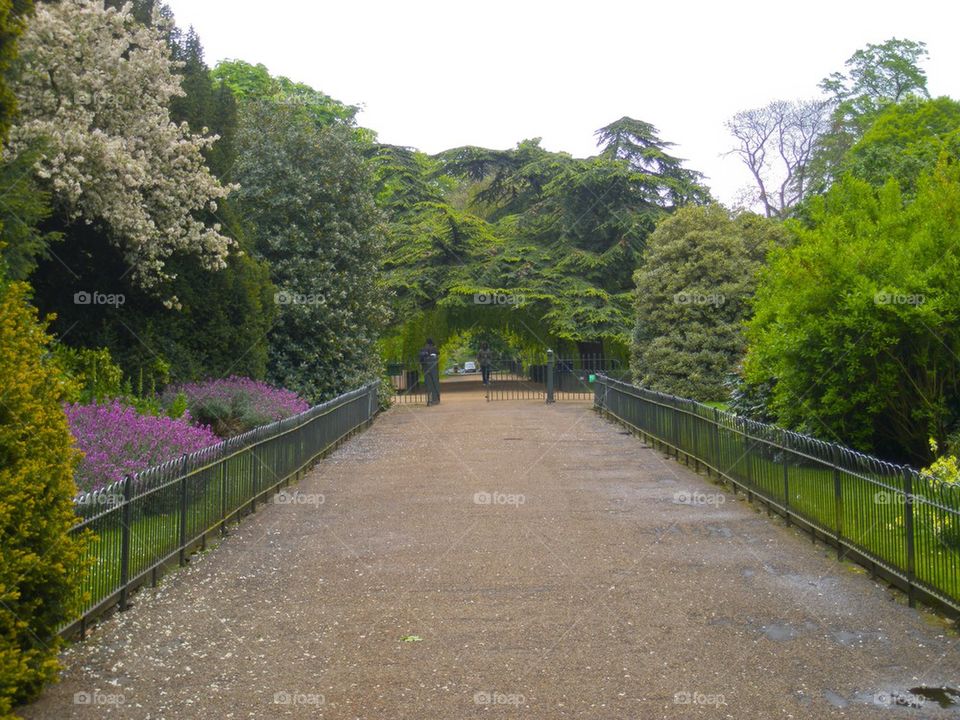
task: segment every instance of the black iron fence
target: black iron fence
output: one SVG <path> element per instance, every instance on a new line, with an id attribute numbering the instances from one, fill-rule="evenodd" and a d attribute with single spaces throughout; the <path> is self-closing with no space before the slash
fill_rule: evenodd
<path id="1" fill-rule="evenodd" d="M 590 400 L 594 394 L 594 382 L 600 373 L 613 377 L 621 377 L 626 371 L 626 367 L 617 359 L 596 355 L 580 354 L 567 357 L 557 357 L 552 350 L 538 354 L 501 360 L 493 368 L 486 396 L 488 400 L 527 399 L 542 399 L 549 403 L 558 400 Z"/>
<path id="2" fill-rule="evenodd" d="M 637 387 L 600 375 L 595 384 L 595 406 L 699 470 L 699 466 L 766 504 L 768 508 L 836 547 L 839 557 L 850 557 L 906 591 L 912 606 L 918 594 L 960 612 L 960 488 L 905 466 L 895 465 L 844 447 L 753 421 L 693 401 Z"/>
<path id="3" fill-rule="evenodd" d="M 377 383 L 373 383 L 286 419 L 256 429 L 156 467 L 138 473 L 102 489 L 76 497 L 75 507 L 79 520 L 72 533 L 93 532 L 87 551 L 91 566 L 81 589 L 83 610 L 78 618 L 61 629 L 63 635 L 84 634 L 87 624 L 98 615 L 118 605 L 123 610 L 133 589 L 148 582 L 155 585 L 165 565 L 184 564 L 193 548 L 204 548 L 211 532 L 224 532 L 228 523 L 255 509 L 292 480 L 296 480 L 316 459 L 337 445 L 342 439 L 371 422 L 378 410 Z"/>
<path id="4" fill-rule="evenodd" d="M 439 402 L 440 394 L 440 380 L 439 369 L 436 357 L 427 362 L 403 361 L 391 361 L 387 363 L 387 376 L 393 391 L 392 402 L 404 404 L 421 404 L 430 405 Z"/>

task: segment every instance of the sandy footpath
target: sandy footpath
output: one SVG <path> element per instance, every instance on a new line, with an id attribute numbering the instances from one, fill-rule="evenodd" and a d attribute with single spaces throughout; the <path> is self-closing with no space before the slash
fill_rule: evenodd
<path id="1" fill-rule="evenodd" d="M 928 718 L 960 716 L 918 696 L 915 708 L 901 706 L 914 686 L 960 685 L 958 639 L 935 615 L 907 608 L 901 598 L 822 546 L 662 455 L 593 412 L 588 403 L 492 402 L 466 393 L 434 407 L 395 407 L 321 463 L 297 487 L 296 501 L 266 506 L 237 526 L 220 545 L 136 596 L 131 611 L 112 617 L 64 653 L 63 680 L 21 713 L 25 718 L 269 718 L 458 719 L 475 717 L 639 719 L 658 718 Z"/>

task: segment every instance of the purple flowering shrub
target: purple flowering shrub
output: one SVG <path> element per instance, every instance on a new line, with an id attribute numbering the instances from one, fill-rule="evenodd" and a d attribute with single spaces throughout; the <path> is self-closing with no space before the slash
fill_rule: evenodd
<path id="1" fill-rule="evenodd" d="M 65 408 L 71 432 L 76 441 L 76 447 L 85 454 L 74 473 L 78 489 L 83 492 L 90 492 L 122 479 L 125 475 L 149 468 L 180 456 L 219 443 L 220 439 L 207 427 L 191 424 L 189 413 L 177 418 L 137 413 L 136 409 L 117 400 L 100 404 L 67 404 Z"/>
<path id="2" fill-rule="evenodd" d="M 162 401 L 165 406 L 174 402 L 178 396 L 186 396 L 187 410 L 196 422 L 208 426 L 220 437 L 227 438 L 265 424 L 297 414 L 309 409 L 309 403 L 298 396 L 295 392 L 244 377 L 232 377 L 185 384 L 170 387 L 164 392 Z"/>

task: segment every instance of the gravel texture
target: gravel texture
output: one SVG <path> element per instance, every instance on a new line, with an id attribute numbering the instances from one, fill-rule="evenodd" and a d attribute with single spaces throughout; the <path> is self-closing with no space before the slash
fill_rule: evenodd
<path id="1" fill-rule="evenodd" d="M 479 394 L 461 393 L 435 407 L 395 407 L 317 466 L 297 487 L 293 502 L 269 505 L 243 521 L 220 545 L 136 596 L 131 610 L 104 621 L 87 640 L 64 651 L 62 681 L 21 712 L 26 718 L 275 718 L 454 719 L 477 717 L 554 718 L 956 718 L 956 710 L 906 693 L 913 687 L 960 686 L 958 638 L 936 614 L 907 608 L 902 598 L 823 546 L 656 451 L 593 412 L 588 403 L 485 402 Z"/>

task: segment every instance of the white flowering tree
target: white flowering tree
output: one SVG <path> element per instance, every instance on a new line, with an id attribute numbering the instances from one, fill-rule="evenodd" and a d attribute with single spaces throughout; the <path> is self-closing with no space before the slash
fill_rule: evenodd
<path id="1" fill-rule="evenodd" d="M 209 269 L 223 268 L 231 241 L 216 224 L 209 226 L 204 218 L 229 191 L 209 172 L 201 151 L 217 139 L 191 133 L 187 125 L 171 123 L 168 107 L 171 98 L 183 94 L 161 28 L 140 25 L 128 10 L 105 9 L 102 0 L 65 0 L 51 4 L 41 4 L 22 39 L 16 90 L 21 110 L 4 152 L 9 158 L 39 147 L 36 174 L 49 188 L 57 212 L 69 222 L 80 220 L 101 226 L 124 255 L 135 281 L 144 288 L 154 288 L 171 277 L 164 263 L 173 253 L 194 252 Z"/>

